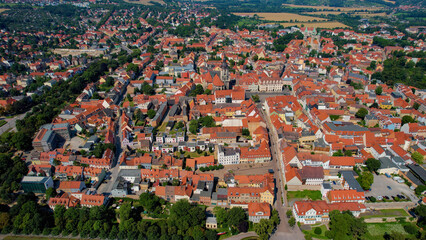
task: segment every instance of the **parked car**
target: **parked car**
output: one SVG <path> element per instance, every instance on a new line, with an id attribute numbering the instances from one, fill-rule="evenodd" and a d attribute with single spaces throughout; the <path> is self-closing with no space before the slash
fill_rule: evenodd
<path id="1" fill-rule="evenodd" d="M 385 196 L 383 197 L 387 200 L 391 199 L 387 196 Z"/>

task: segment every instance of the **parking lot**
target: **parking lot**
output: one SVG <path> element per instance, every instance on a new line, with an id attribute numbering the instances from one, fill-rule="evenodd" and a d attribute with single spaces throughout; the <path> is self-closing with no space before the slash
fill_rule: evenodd
<path id="1" fill-rule="evenodd" d="M 371 191 L 367 192 L 365 192 L 365 196 L 368 197 L 372 196 L 376 198 L 376 200 L 378 196 L 389 196 L 387 197 L 395 196 L 399 194 L 404 194 L 404 195 L 409 197 L 413 202 L 417 202 L 418 200 L 413 191 L 407 185 L 403 183 L 399 183 L 391 178 L 387 178 L 386 176 L 382 175 L 374 175 L 374 183 L 372 184 Z M 389 185 L 390 189 L 388 187 Z"/>

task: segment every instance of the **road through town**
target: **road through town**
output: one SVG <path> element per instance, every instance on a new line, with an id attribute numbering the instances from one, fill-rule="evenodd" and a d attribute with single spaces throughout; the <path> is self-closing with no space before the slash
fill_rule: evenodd
<path id="1" fill-rule="evenodd" d="M 274 174 L 275 174 L 276 184 L 277 188 L 276 199 L 274 207 L 279 213 L 281 221 L 276 230 L 273 234 L 270 239 L 274 240 L 289 239 L 293 239 L 297 240 L 300 239 L 304 239 L 304 235 L 297 226 L 293 228 L 288 225 L 288 219 L 285 212 L 291 208 L 285 207 L 286 203 L 285 204 L 286 197 L 284 187 L 285 184 L 284 169 L 281 168 L 282 156 L 280 148 L 280 144 L 278 140 L 278 136 L 273 126 L 268 113 L 262 109 L 261 105 L 257 105 L 263 118 L 266 122 L 270 140 L 270 145 L 272 157 Z"/>

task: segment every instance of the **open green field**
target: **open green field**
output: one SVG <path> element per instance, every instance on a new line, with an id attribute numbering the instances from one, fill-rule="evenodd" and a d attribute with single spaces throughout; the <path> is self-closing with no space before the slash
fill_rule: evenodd
<path id="1" fill-rule="evenodd" d="M 301 199 L 308 198 L 312 200 L 321 200 L 322 198 L 321 192 L 320 191 L 304 190 L 302 191 L 288 191 L 287 194 L 287 199 L 292 199 L 299 198 Z"/>
<path id="2" fill-rule="evenodd" d="M 372 237 L 378 238 L 383 237 L 384 234 L 387 233 L 395 232 L 408 235 L 404 229 L 403 224 L 399 223 L 370 223 L 372 224 L 367 224 L 367 230 Z"/>
<path id="3" fill-rule="evenodd" d="M 368 218 L 374 218 L 393 217 L 407 217 L 410 215 L 403 209 L 384 209 L 376 211 L 377 213 L 372 214 L 364 215 L 361 217 Z"/>

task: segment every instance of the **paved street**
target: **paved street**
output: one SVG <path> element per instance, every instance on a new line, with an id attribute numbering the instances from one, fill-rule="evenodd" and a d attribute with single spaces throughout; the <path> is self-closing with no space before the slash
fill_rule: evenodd
<path id="1" fill-rule="evenodd" d="M 291 208 L 284 207 L 285 202 L 281 202 L 286 199 L 284 189 L 285 181 L 283 169 L 281 167 L 282 157 L 281 153 L 277 134 L 271 122 L 269 115 L 262 110 L 261 106 L 257 106 L 262 116 L 266 122 L 270 140 L 271 146 L 271 152 L 273 160 L 273 164 L 272 164 L 275 175 L 277 190 L 276 196 L 276 200 L 274 204 L 274 208 L 278 210 L 281 221 L 276 230 L 273 234 L 270 239 L 274 240 L 287 239 L 304 239 L 304 235 L 297 226 L 291 228 L 288 224 L 288 219 L 286 215 L 286 211 Z"/>
<path id="2" fill-rule="evenodd" d="M 0 135 L 9 130 L 10 129 L 16 131 L 16 121 L 18 120 L 22 120 L 25 116 L 27 112 L 24 113 L 19 115 L 18 115 L 12 118 L 6 119 L 8 118 L 3 119 L 8 122 L 0 128 Z"/>

